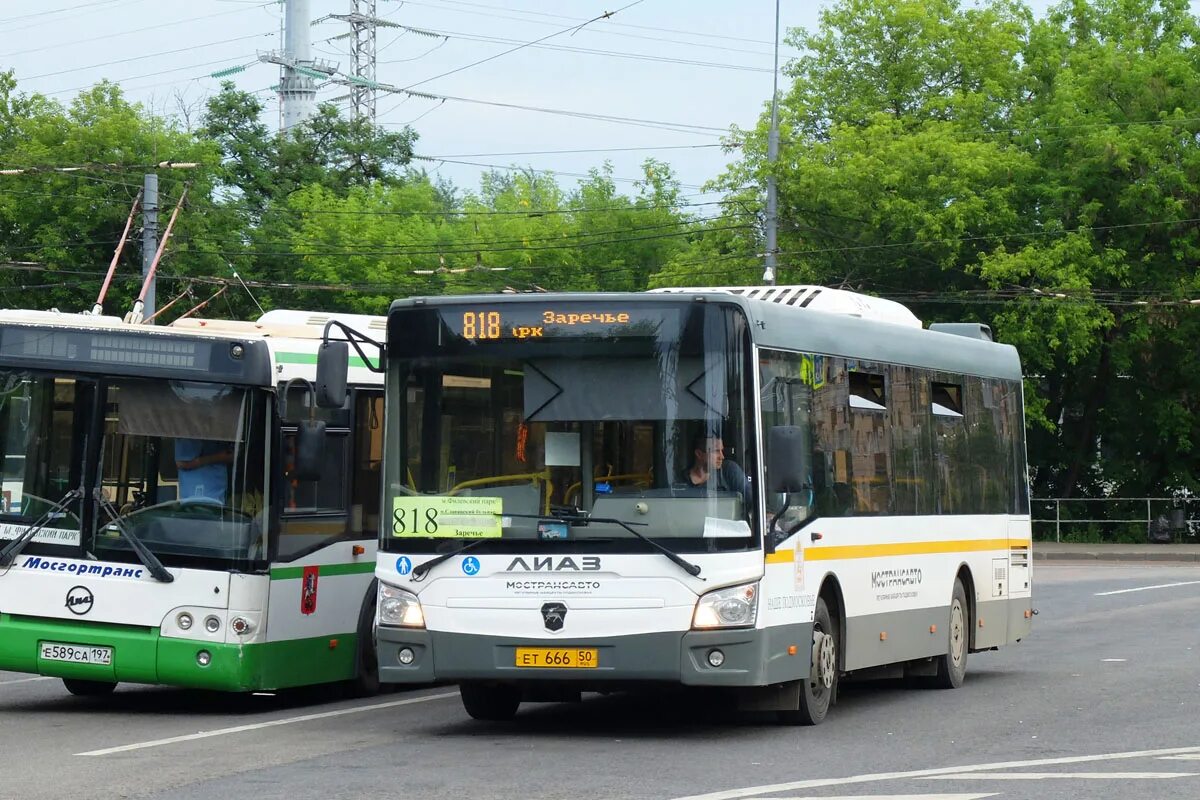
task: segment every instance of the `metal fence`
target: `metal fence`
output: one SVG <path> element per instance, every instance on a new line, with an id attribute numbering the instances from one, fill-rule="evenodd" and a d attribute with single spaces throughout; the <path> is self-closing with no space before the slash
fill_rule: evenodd
<path id="1" fill-rule="evenodd" d="M 1031 502 L 1034 538 L 1042 540 L 1100 542 L 1200 542 L 1200 496 L 1134 498 L 1124 497 L 1090 498 L 1034 498 Z"/>

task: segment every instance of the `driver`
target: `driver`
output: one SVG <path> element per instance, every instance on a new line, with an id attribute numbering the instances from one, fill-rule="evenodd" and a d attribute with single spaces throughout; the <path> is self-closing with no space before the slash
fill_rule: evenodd
<path id="1" fill-rule="evenodd" d="M 175 455 L 179 485 L 179 500 L 183 502 L 194 501 L 224 505 L 226 501 L 229 472 L 229 466 L 233 460 L 233 445 L 229 442 L 213 440 L 177 439 L 175 443 Z"/>
<path id="2" fill-rule="evenodd" d="M 687 487 L 699 488 L 703 487 L 717 492 L 736 492 L 742 495 L 744 501 L 748 503 L 748 492 L 749 484 L 746 474 L 736 462 L 725 457 L 725 447 L 720 434 L 702 432 L 692 439 L 693 462 L 683 473 L 683 482 Z"/>

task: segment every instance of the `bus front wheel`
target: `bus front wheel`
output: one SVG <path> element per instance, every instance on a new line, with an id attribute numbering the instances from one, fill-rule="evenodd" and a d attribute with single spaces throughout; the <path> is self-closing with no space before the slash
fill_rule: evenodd
<path id="1" fill-rule="evenodd" d="M 116 687 L 116 683 L 78 679 L 64 678 L 63 683 L 65 687 L 72 695 L 86 697 L 104 696 L 112 693 Z"/>
<path id="2" fill-rule="evenodd" d="M 838 650 L 837 629 L 832 620 L 825 598 L 821 596 L 817 600 L 814 614 L 810 672 L 809 677 L 800 681 L 797 709 L 778 712 L 780 721 L 788 724 L 811 725 L 820 724 L 825 718 L 837 689 L 838 673 L 837 660 Z"/>
<path id="3" fill-rule="evenodd" d="M 970 630 L 968 625 L 969 607 L 966 592 L 961 579 L 956 579 L 953 591 L 948 623 L 948 641 L 947 652 L 936 659 L 937 670 L 932 682 L 933 688 L 944 689 L 955 689 L 962 685 L 966 672 Z"/>
<path id="4" fill-rule="evenodd" d="M 462 683 L 460 687 L 460 694 L 464 708 L 473 719 L 488 721 L 507 721 L 513 719 L 521 701 L 521 690 L 515 686 L 475 683 Z"/>

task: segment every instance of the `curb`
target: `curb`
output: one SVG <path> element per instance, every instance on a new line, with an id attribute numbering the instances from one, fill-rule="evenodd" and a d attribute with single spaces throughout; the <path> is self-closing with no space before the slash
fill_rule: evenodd
<path id="1" fill-rule="evenodd" d="M 1087 551 L 1065 552 L 1061 551 L 1039 552 L 1035 543 L 1034 550 L 1034 561 L 1043 561 L 1068 562 L 1077 561 L 1134 562 L 1200 562 L 1200 553 L 1190 552 L 1153 551 L 1143 552 L 1119 552 Z"/>

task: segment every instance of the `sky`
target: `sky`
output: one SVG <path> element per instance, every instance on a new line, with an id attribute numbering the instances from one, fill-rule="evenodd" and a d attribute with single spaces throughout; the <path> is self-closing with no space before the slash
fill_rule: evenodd
<path id="1" fill-rule="evenodd" d="M 696 193 L 734 158 L 719 146 L 730 125 L 752 126 L 771 96 L 775 0 L 375 0 L 378 18 L 411 28 L 378 28 L 377 81 L 460 99 L 443 101 L 379 94 L 377 122 L 394 129 L 408 123 L 420 134 L 415 153 L 434 159 L 417 164 L 465 189 L 474 189 L 487 165 L 529 167 L 556 172 L 563 186 L 574 186 L 577 176 L 610 160 L 620 189 L 632 192 L 644 158 L 655 157 L 671 164 L 686 193 Z M 258 54 L 281 49 L 282 3 L 271 0 L 0 0 L 0 69 L 14 69 L 21 91 L 36 91 L 64 102 L 102 78 L 120 83 L 129 98 L 160 112 L 181 114 L 194 125 L 205 98 L 216 92 L 222 79 L 259 94 L 268 107 L 268 122 L 278 123 L 278 66 L 259 62 Z M 325 17 L 350 12 L 352 0 L 311 0 L 314 55 L 351 72 L 347 23 Z M 824 0 L 782 0 L 781 27 L 816 29 Z M 486 105 L 467 100 L 626 118 L 621 122 Z M 321 90 L 319 100 L 335 100 L 348 92 L 334 84 Z M 780 44 L 780 66 L 799 53 Z M 505 50 L 549 36 L 542 42 L 504 55 Z M 608 11 L 618 11 L 612 17 L 576 27 Z M 211 73 L 246 67 L 223 79 Z M 1048 2 L 1033 2 L 1034 10 L 1043 11 Z"/>

